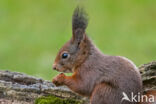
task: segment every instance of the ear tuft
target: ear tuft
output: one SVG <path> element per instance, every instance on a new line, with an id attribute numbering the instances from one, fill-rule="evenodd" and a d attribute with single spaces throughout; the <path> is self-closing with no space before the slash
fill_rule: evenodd
<path id="1" fill-rule="evenodd" d="M 88 18 L 87 14 L 84 10 L 83 8 L 77 7 L 74 12 L 73 14 L 72 21 L 72 29 L 74 34 L 76 30 L 79 29 L 80 29 L 85 32 L 86 27 L 87 29 L 88 22 Z"/>

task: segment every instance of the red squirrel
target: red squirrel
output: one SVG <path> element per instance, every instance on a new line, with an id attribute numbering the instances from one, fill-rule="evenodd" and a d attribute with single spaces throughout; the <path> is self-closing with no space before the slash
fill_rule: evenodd
<path id="1" fill-rule="evenodd" d="M 143 93 L 142 92 L 142 83 L 141 76 L 137 67 L 129 60 L 128 59 L 121 56 L 112 56 L 104 54 L 96 47 L 86 34 L 86 30 L 88 23 L 88 17 L 86 13 L 83 9 L 79 7 L 75 9 L 72 19 L 72 38 L 61 48 L 56 57 L 55 61 L 52 68 L 60 72 L 70 72 L 74 73 L 70 76 L 66 76 L 66 75 L 62 73 L 58 75 L 54 78 L 52 82 L 57 86 L 60 86 L 65 85 L 71 89 L 73 91 L 83 96 L 89 97 L 90 99 L 90 103 L 93 104 L 138 104 L 138 102 L 132 102 L 124 100 L 122 102 L 123 94 L 124 92 L 127 96 L 131 96 L 131 92 L 135 95 Z"/>

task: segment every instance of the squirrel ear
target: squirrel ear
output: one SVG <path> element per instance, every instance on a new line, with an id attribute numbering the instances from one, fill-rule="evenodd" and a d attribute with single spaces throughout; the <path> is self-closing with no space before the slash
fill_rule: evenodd
<path id="1" fill-rule="evenodd" d="M 84 30 L 79 28 L 80 29 L 76 29 L 73 33 L 73 41 L 79 44 L 81 41 L 82 40 L 83 40 L 85 36 L 83 35 L 85 35 Z"/>
<path id="2" fill-rule="evenodd" d="M 88 18 L 86 17 L 88 17 L 86 13 L 83 8 L 77 7 L 74 12 L 73 14 L 72 21 L 72 27 L 73 37 L 73 41 L 78 43 L 78 45 L 85 36 L 85 31 L 87 27 L 88 23 Z"/>

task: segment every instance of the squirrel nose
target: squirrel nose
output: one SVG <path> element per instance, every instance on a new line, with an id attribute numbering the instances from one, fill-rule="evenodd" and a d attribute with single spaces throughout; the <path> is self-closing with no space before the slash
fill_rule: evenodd
<path id="1" fill-rule="evenodd" d="M 53 69 L 56 70 L 56 64 L 53 64 Z"/>

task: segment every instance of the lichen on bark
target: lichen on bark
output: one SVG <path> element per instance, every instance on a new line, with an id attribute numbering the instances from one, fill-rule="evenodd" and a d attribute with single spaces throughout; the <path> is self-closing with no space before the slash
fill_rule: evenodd
<path id="1" fill-rule="evenodd" d="M 69 98 L 64 98 L 64 99 L 54 96 L 42 96 L 44 97 L 40 97 L 35 100 L 35 104 L 83 104 L 84 101 L 80 100 L 77 100 Z"/>

